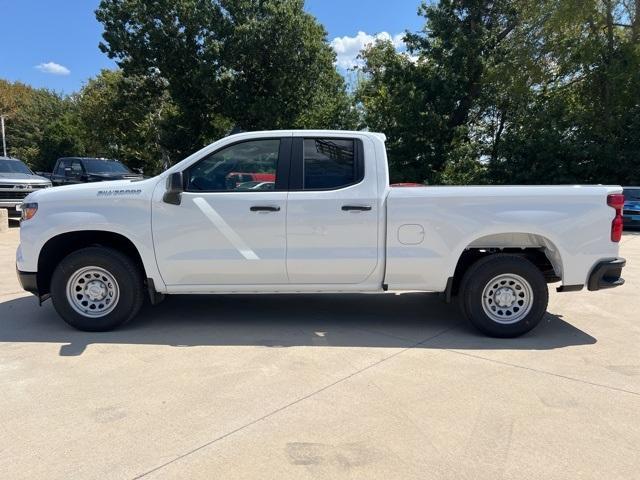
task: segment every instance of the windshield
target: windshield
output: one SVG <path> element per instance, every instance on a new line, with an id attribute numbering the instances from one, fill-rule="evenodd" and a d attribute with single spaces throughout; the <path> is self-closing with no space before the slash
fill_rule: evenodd
<path id="1" fill-rule="evenodd" d="M 88 173 L 131 173 L 131 171 L 123 164 L 118 161 L 113 160 L 91 159 L 84 159 L 83 161 L 86 169 Z"/>
<path id="2" fill-rule="evenodd" d="M 27 174 L 32 175 L 33 173 L 22 161 L 16 160 L 0 159 L 0 173 L 14 173 Z"/>
<path id="3" fill-rule="evenodd" d="M 624 189 L 623 192 L 626 201 L 640 201 L 640 188 L 636 189 Z"/>

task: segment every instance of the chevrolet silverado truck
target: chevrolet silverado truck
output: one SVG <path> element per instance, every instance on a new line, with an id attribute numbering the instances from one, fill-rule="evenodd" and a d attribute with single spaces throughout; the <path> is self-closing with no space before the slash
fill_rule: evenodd
<path id="1" fill-rule="evenodd" d="M 0 208 L 7 210 L 9 218 L 18 219 L 21 217 L 21 206 L 25 198 L 32 192 L 43 188 L 47 188 L 52 186 L 51 182 L 45 178 L 35 174 L 21 161 L 15 158 L 3 157 L 0 156 Z"/>
<path id="2" fill-rule="evenodd" d="M 65 157 L 57 160 L 52 173 L 43 175 L 47 176 L 55 186 L 94 182 L 99 182 L 115 180 L 134 180 L 143 179 L 142 175 L 131 171 L 127 166 L 117 160 L 101 158 L 79 157 Z"/>
<path id="3" fill-rule="evenodd" d="M 156 177 L 140 181 L 120 181 L 59 187 L 30 194 L 24 205 L 17 259 L 17 272 L 24 289 L 37 295 L 41 302 L 50 297 L 58 314 L 69 324 L 82 330 L 99 331 L 112 329 L 134 318 L 146 297 L 155 305 L 167 294 L 308 293 L 369 293 L 413 290 L 442 293 L 444 300 L 457 299 L 469 320 L 486 335 L 511 338 L 528 332 L 540 322 L 548 306 L 548 283 L 558 282 L 557 291 L 597 290 L 622 285 L 621 271 L 626 262 L 619 255 L 624 197 L 620 186 L 514 186 L 390 188 L 384 135 L 365 132 L 327 131 L 271 131 L 231 135 L 206 147 Z M 269 174 L 275 183 L 272 190 L 238 189 L 238 182 L 228 182 L 230 173 Z"/>

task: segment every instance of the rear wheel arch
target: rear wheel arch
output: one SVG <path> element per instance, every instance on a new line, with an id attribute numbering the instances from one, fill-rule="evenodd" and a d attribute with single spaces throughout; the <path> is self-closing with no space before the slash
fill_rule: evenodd
<path id="1" fill-rule="evenodd" d="M 541 271 L 548 283 L 560 281 L 563 275 L 563 266 L 561 254 L 555 242 L 543 235 L 528 233 L 510 232 L 486 235 L 474 240 L 465 246 L 458 256 L 451 283 L 450 295 L 455 295 L 459 292 L 462 279 L 471 266 L 479 260 L 491 255 L 504 254 L 512 255 L 526 258 Z"/>
<path id="2" fill-rule="evenodd" d="M 143 278 L 147 278 L 146 270 L 140 252 L 134 243 L 124 235 L 110 231 L 102 230 L 85 230 L 66 232 L 52 237 L 43 246 L 38 257 L 37 278 L 38 291 L 41 296 L 49 294 L 51 287 L 51 279 L 56 268 L 64 258 L 76 251 L 89 247 L 105 247 L 121 252 L 133 261 L 139 269 Z"/>

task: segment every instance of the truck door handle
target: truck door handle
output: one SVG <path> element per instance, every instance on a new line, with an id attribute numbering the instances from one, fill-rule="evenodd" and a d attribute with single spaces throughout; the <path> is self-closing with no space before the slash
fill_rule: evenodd
<path id="1" fill-rule="evenodd" d="M 373 208 L 372 207 L 367 205 L 343 205 L 342 208 L 343 211 L 369 211 Z"/>
<path id="2" fill-rule="evenodd" d="M 255 212 L 265 211 L 266 212 L 275 212 L 280 211 L 280 207 L 276 206 L 252 206 L 251 208 L 250 206 L 250 211 Z"/>

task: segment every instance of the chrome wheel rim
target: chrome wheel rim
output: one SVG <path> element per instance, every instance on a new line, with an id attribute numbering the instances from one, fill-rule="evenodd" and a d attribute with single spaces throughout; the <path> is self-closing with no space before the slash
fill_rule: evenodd
<path id="1" fill-rule="evenodd" d="M 485 287 L 482 296 L 482 306 L 484 311 L 491 320 L 501 324 L 512 324 L 518 322 L 530 312 L 533 304 L 533 292 L 531 286 L 527 280 L 520 276 L 515 274 L 503 274 L 495 277 L 488 282 Z"/>
<path id="2" fill-rule="evenodd" d="M 86 317 L 97 318 L 105 316 L 111 312 L 117 305 L 119 297 L 119 286 L 113 275 L 103 268 L 94 266 L 89 266 L 77 270 L 69 279 L 67 283 L 67 299 L 72 308 L 78 313 Z"/>

